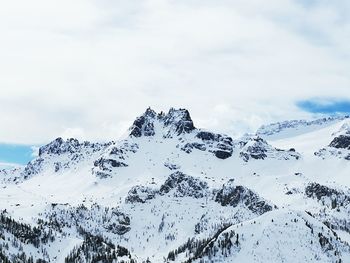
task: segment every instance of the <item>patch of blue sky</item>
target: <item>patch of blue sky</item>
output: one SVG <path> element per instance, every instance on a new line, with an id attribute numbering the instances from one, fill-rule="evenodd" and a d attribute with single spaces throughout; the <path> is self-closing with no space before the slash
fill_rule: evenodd
<path id="1" fill-rule="evenodd" d="M 0 162 L 2 163 L 17 164 L 23 165 L 27 163 L 31 160 L 33 159 L 33 147 L 28 145 L 24 145 L 8 144 L 0 143 Z"/>
<path id="2" fill-rule="evenodd" d="M 299 108 L 305 111 L 313 113 L 327 114 L 331 115 L 342 114 L 350 114 L 350 100 L 342 99 L 310 99 L 306 100 L 298 101 L 296 104 Z"/>

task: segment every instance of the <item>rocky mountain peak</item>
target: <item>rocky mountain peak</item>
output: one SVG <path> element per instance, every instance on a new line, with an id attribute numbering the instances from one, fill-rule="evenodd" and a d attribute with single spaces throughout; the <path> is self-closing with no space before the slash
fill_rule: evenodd
<path id="1" fill-rule="evenodd" d="M 162 112 L 158 114 L 153 110 L 148 107 L 144 114 L 138 117 L 133 123 L 130 129 L 130 136 L 136 137 L 147 136 L 155 136 L 155 125 L 160 124 L 161 127 L 164 128 L 164 136 L 171 137 L 172 133 L 176 135 L 180 135 L 184 133 L 188 133 L 195 129 L 194 125 L 189 113 L 187 109 L 177 109 L 171 108 L 167 114 Z"/>
<path id="2" fill-rule="evenodd" d="M 55 139 L 55 140 L 44 146 L 40 147 L 39 152 L 39 156 L 41 156 L 44 154 L 60 154 L 67 151 L 71 153 L 76 152 L 80 145 L 79 141 L 76 139 L 72 138 L 68 139 L 65 141 L 60 137 Z"/>
<path id="3" fill-rule="evenodd" d="M 136 137 L 147 136 L 152 136 L 155 134 L 154 129 L 154 123 L 157 113 L 149 107 L 150 108 L 147 108 L 144 114 L 136 118 L 129 130 L 130 130 L 130 136 Z"/>
<path id="4" fill-rule="evenodd" d="M 168 114 L 164 116 L 163 120 L 165 126 L 172 126 L 174 127 L 177 134 L 178 135 L 182 134 L 183 133 L 188 133 L 195 129 L 192 119 L 191 119 L 189 111 L 185 109 L 179 109 L 177 110 L 173 108 L 171 108 L 168 113 Z"/>

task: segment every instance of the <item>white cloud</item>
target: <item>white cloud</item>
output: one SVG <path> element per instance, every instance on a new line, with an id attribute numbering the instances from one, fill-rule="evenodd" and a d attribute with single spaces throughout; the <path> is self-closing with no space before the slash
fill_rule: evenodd
<path id="1" fill-rule="evenodd" d="M 13 163 L 5 162 L 0 161 L 0 169 L 12 169 L 20 167 L 21 165 L 17 163 Z"/>
<path id="2" fill-rule="evenodd" d="M 327 96 L 349 98 L 350 69 L 348 40 L 350 36 L 349 2 L 273 0 L 266 1 L 222 0 L 214 1 L 182 0 L 178 1 L 168 0 L 122 1 L 102 0 L 52 1 L 36 0 L 30 1 L 20 0 L 3 3 L 0 12 L 0 116 L 2 124 L 0 131 L 0 141 L 22 143 L 42 143 L 62 135 L 74 135 L 94 140 L 117 138 L 148 105 L 158 110 L 166 110 L 171 106 L 188 108 L 199 126 L 238 134 L 242 130 L 255 128 L 258 124 L 283 118 L 306 116 L 292 104 L 298 99 Z"/>
<path id="3" fill-rule="evenodd" d="M 40 146 L 31 146 L 32 154 L 31 152 L 31 157 L 34 158 L 38 157 L 39 156 L 39 152 Z"/>

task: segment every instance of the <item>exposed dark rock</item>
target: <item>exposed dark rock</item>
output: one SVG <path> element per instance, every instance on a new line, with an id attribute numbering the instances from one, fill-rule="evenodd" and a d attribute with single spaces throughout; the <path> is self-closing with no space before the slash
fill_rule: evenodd
<path id="1" fill-rule="evenodd" d="M 33 175 L 37 174 L 42 171 L 42 165 L 44 161 L 44 159 L 39 157 L 30 162 L 26 165 L 22 174 L 23 174 L 24 179 L 26 179 Z"/>
<path id="2" fill-rule="evenodd" d="M 175 164 L 168 163 L 164 163 L 164 166 L 171 170 L 176 170 L 180 169 L 180 166 Z"/>
<path id="3" fill-rule="evenodd" d="M 180 149 L 186 152 L 187 153 L 191 153 L 193 149 L 197 149 L 203 151 L 207 150 L 206 149 L 206 148 L 205 144 L 198 143 L 194 142 L 195 143 L 187 143 Z"/>
<path id="4" fill-rule="evenodd" d="M 65 153 L 74 153 L 80 150 L 81 146 L 82 146 L 77 139 L 72 138 L 68 139 L 65 142 L 62 138 L 58 138 L 46 145 L 39 148 L 39 156 L 41 156 L 44 154 L 57 154 L 57 155 Z"/>
<path id="5" fill-rule="evenodd" d="M 203 131 L 201 131 L 197 133 L 196 137 L 205 141 L 212 141 L 217 140 L 217 142 L 219 138 L 218 134 L 216 134 L 209 132 Z"/>
<path id="6" fill-rule="evenodd" d="M 150 108 L 148 108 L 144 114 L 136 119 L 130 129 L 130 135 L 135 137 L 148 136 L 152 136 L 155 134 L 153 121 L 157 114 Z"/>
<path id="7" fill-rule="evenodd" d="M 163 124 L 163 126 L 170 129 L 165 132 L 164 137 L 171 137 L 174 135 L 179 135 L 193 131 L 195 128 L 192 120 L 189 113 L 186 109 L 177 109 L 171 108 L 167 114 L 162 113 L 158 114 L 154 111 L 152 109 L 148 108 L 144 114 L 136 119 L 130 129 L 130 135 L 134 137 L 149 136 L 155 136 L 154 123 L 158 121 Z"/>
<path id="8" fill-rule="evenodd" d="M 319 233 L 318 232 L 319 242 L 321 246 L 325 251 L 332 250 L 334 249 L 333 245 L 331 244 L 330 240 L 321 233 Z"/>
<path id="9" fill-rule="evenodd" d="M 243 160 L 247 162 L 250 158 L 257 159 L 265 159 L 267 156 L 266 152 L 267 152 L 268 145 L 266 141 L 259 137 L 255 137 L 246 143 L 246 145 L 249 143 L 245 150 L 240 153 L 241 158 L 243 158 Z"/>
<path id="10" fill-rule="evenodd" d="M 94 171 L 93 174 L 97 177 L 101 179 L 105 179 L 106 178 L 111 177 L 111 174 L 109 173 L 98 171 Z"/>
<path id="11" fill-rule="evenodd" d="M 55 172 L 57 172 L 62 168 L 62 164 L 59 162 L 55 162 L 54 165 L 55 169 L 54 167 Z"/>
<path id="12" fill-rule="evenodd" d="M 113 215 L 117 215 L 118 216 L 118 220 L 119 224 L 124 225 L 130 225 L 130 217 L 119 211 L 113 211 L 112 213 Z"/>
<path id="13" fill-rule="evenodd" d="M 229 144 L 219 143 L 218 142 L 217 147 L 219 149 L 214 151 L 215 156 L 221 159 L 225 159 L 231 157 L 232 155 L 233 150 L 231 145 Z"/>
<path id="14" fill-rule="evenodd" d="M 132 187 L 127 196 L 125 200 L 128 203 L 144 203 L 148 200 L 150 200 L 154 198 L 157 192 L 149 187 L 139 185 L 137 186 Z"/>
<path id="15" fill-rule="evenodd" d="M 112 218 L 117 217 L 117 222 L 114 222 L 106 227 L 108 230 L 115 234 L 122 235 L 123 235 L 131 230 L 130 225 L 130 220 L 129 216 L 128 216 L 123 213 L 119 211 L 113 211 L 112 214 Z"/>
<path id="16" fill-rule="evenodd" d="M 338 209 L 341 207 L 345 207 L 347 208 L 350 204 L 350 197 L 349 193 L 346 193 L 342 191 L 338 190 L 316 183 L 310 183 L 305 189 L 305 195 L 310 198 L 317 198 L 318 201 L 322 202 L 322 205 L 328 207 L 332 209 Z"/>
<path id="17" fill-rule="evenodd" d="M 310 183 L 305 189 L 305 194 L 309 197 L 315 197 L 319 200 L 323 197 L 330 197 L 333 195 L 338 195 L 341 193 L 336 190 L 323 185 L 321 185 L 317 183 Z"/>
<path id="18" fill-rule="evenodd" d="M 186 175 L 181 172 L 177 171 L 169 176 L 165 182 L 160 188 L 160 194 L 163 195 L 168 193 L 174 189 L 174 195 L 179 197 L 188 196 L 196 198 L 201 198 L 205 196 L 207 192 L 208 187 L 207 183 L 196 178 Z"/>
<path id="19" fill-rule="evenodd" d="M 95 175 L 100 178 L 104 178 L 112 176 L 108 173 L 112 172 L 112 168 L 122 167 L 126 167 L 129 166 L 125 163 L 114 159 L 107 159 L 102 157 L 100 158 L 94 162 L 94 166 L 99 168 L 99 170 L 98 171 L 94 170 Z"/>
<path id="20" fill-rule="evenodd" d="M 326 159 L 330 157 L 333 157 L 341 159 L 350 160 L 350 153 L 348 149 L 337 148 L 333 147 L 324 147 L 326 148 L 322 148 L 314 153 L 314 155 L 319 157 L 323 159 Z"/>
<path id="21" fill-rule="evenodd" d="M 136 143 L 130 143 L 129 141 L 125 140 L 120 146 L 116 147 L 114 147 L 110 150 L 109 155 L 114 155 L 113 157 L 115 158 L 116 156 L 120 159 L 124 160 L 126 156 L 125 155 L 129 152 L 136 153 L 138 150 L 139 149 L 139 145 Z"/>
<path id="22" fill-rule="evenodd" d="M 310 183 L 305 189 L 305 193 L 307 197 L 312 198 L 317 198 L 318 201 L 322 201 L 324 205 L 328 205 L 329 206 L 333 209 L 340 206 L 346 206 L 350 204 L 350 196 L 341 191 L 316 183 Z"/>
<path id="23" fill-rule="evenodd" d="M 273 209 L 273 206 L 268 203 L 268 202 L 261 198 L 255 193 L 249 189 L 245 187 L 241 186 L 235 186 L 233 180 L 230 180 L 227 184 L 223 185 L 222 189 L 218 191 L 215 197 L 215 201 L 219 203 L 223 206 L 231 206 L 235 207 L 241 204 L 246 206 L 251 211 L 260 215 Z"/>
<path id="24" fill-rule="evenodd" d="M 233 145 L 233 141 L 231 137 L 225 135 L 212 133 L 212 132 L 203 131 L 199 131 L 196 136 L 198 138 L 207 143 L 213 142 L 217 142 L 227 146 L 231 146 Z"/>
<path id="25" fill-rule="evenodd" d="M 57 172 L 63 169 L 68 169 L 73 165 L 79 162 L 89 155 L 96 152 L 106 148 L 113 143 L 111 142 L 105 144 L 99 143 L 91 143 L 86 141 L 81 143 L 76 139 L 71 138 L 65 141 L 61 138 L 58 138 L 50 143 L 44 146 L 40 147 L 39 152 L 39 156 L 27 164 L 21 173 L 19 178 L 18 176 L 15 181 L 25 180 L 43 171 L 44 167 L 53 170 Z M 67 156 L 67 161 L 63 162 L 54 162 L 55 155 L 63 155 L 63 154 Z"/>
<path id="26" fill-rule="evenodd" d="M 273 158 L 281 160 L 300 159 L 300 154 L 296 152 L 293 148 L 287 151 L 286 150 L 278 149 L 274 147 L 269 144 L 263 139 L 259 137 L 255 136 L 251 137 L 245 139 L 244 141 L 240 142 L 241 148 L 240 157 L 247 163 L 250 159 L 261 160 L 268 158 Z"/>
<path id="27" fill-rule="evenodd" d="M 123 235 L 131 230 L 132 229 L 128 226 L 122 225 L 110 224 L 112 225 L 109 225 L 107 229 L 113 233 L 115 234 L 122 235 Z"/>
<path id="28" fill-rule="evenodd" d="M 224 151 L 218 150 L 214 152 L 216 157 L 222 159 L 226 159 L 232 156 L 232 150 L 231 152 L 229 151 Z"/>
<path id="29" fill-rule="evenodd" d="M 330 144 L 329 146 L 332 147 L 340 149 L 346 149 L 350 150 L 350 136 L 348 135 L 339 135 L 339 136 L 334 138 Z"/>
<path id="30" fill-rule="evenodd" d="M 173 108 L 171 108 L 168 113 L 168 114 L 164 116 L 164 125 L 167 126 L 172 126 L 174 127 L 177 134 L 178 135 L 185 133 L 188 133 L 194 130 L 195 130 L 195 128 L 192 120 L 189 113 L 187 109 L 181 109 L 177 110 Z"/>
<path id="31" fill-rule="evenodd" d="M 124 154 L 124 153 L 123 149 L 121 149 L 117 147 L 113 147 L 110 152 L 111 155 L 117 155 L 119 156 Z"/>
<path id="32" fill-rule="evenodd" d="M 110 167 L 127 167 L 128 165 L 122 162 L 112 159 L 99 158 L 99 159 L 94 162 L 94 166 L 97 167 L 97 166 L 101 168 L 103 170 L 111 171 Z"/>
<path id="33" fill-rule="evenodd" d="M 232 138 L 224 135 L 218 134 L 213 133 L 205 131 L 200 131 L 196 134 L 196 138 L 201 139 L 203 143 L 194 142 L 190 143 L 186 143 L 185 145 L 181 147 L 181 150 L 185 151 L 187 153 L 191 153 L 193 149 L 197 149 L 202 151 L 206 151 L 207 150 L 210 152 L 214 153 L 214 154 L 217 158 L 224 159 L 231 157 L 233 152 L 233 142 Z"/>
<path id="34" fill-rule="evenodd" d="M 46 224 L 47 224 L 53 227 L 58 226 L 63 227 L 67 227 L 71 228 L 74 226 L 78 228 L 78 229 L 82 227 L 86 229 L 90 228 L 89 230 L 97 234 L 106 229 L 111 232 L 115 234 L 122 235 L 129 231 L 130 231 L 130 225 L 131 221 L 129 216 L 116 208 L 103 207 L 97 204 L 93 204 L 90 208 L 83 205 L 81 205 L 74 207 L 67 205 L 56 204 L 46 211 L 45 214 L 47 220 Z M 91 225 L 91 222 L 96 222 L 96 225 Z"/>

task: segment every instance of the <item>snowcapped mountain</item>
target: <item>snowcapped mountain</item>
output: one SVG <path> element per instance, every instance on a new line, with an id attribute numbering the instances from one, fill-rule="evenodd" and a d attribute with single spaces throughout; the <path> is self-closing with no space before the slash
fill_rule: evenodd
<path id="1" fill-rule="evenodd" d="M 325 127 L 331 126 L 331 125 L 350 118 L 350 116 L 333 116 L 331 117 L 323 118 L 309 121 L 305 120 L 296 120 L 286 121 L 274 123 L 268 125 L 264 125 L 258 129 L 257 134 L 262 137 L 267 137 L 276 139 L 279 138 L 287 138 L 291 136 L 294 136 L 302 134 L 318 129 Z"/>
<path id="2" fill-rule="evenodd" d="M 102 143 L 82 142 L 72 138 L 66 140 L 59 138 L 40 148 L 38 156 L 24 167 L 8 170 L 0 170 L 1 181 L 0 202 L 0 262 L 315 262 L 350 262 L 350 228 L 349 224 L 350 206 L 350 119 L 346 117 L 333 117 L 310 121 L 289 121 L 263 126 L 255 134 L 233 139 L 229 136 L 196 128 L 187 109 L 170 109 L 168 113 L 156 113 L 150 108 L 135 120 L 128 131 L 128 136 L 121 140 Z"/>

